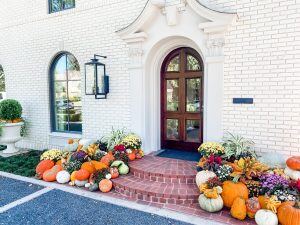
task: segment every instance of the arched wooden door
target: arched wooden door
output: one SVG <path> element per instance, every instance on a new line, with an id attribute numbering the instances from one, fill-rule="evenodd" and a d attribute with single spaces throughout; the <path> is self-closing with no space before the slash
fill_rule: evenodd
<path id="1" fill-rule="evenodd" d="M 194 49 L 188 48 L 180 48 L 171 52 L 164 60 L 161 71 L 161 145 L 162 149 L 176 149 L 190 151 L 196 151 L 203 139 L 203 63 L 201 57 Z"/>

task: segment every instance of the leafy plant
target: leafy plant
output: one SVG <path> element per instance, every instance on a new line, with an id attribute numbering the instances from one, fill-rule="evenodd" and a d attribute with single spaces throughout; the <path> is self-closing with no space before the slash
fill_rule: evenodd
<path id="1" fill-rule="evenodd" d="M 7 99 L 0 102 L 0 118 L 3 120 L 12 120 L 21 118 L 22 112 L 22 107 L 20 103 L 16 100 L 12 99 Z"/>
<path id="2" fill-rule="evenodd" d="M 225 149 L 225 158 L 229 159 L 233 157 L 235 159 L 239 159 L 243 157 L 252 157 L 256 158 L 257 157 L 253 149 L 254 142 L 243 137 L 239 135 L 233 134 L 229 132 L 228 132 L 226 136 L 223 139 L 223 146 Z"/>
<path id="3" fill-rule="evenodd" d="M 81 168 L 82 162 L 78 161 L 79 160 L 76 160 L 68 162 L 64 165 L 64 169 L 70 173 L 70 174 L 75 171 L 79 170 Z"/>
<path id="4" fill-rule="evenodd" d="M 105 137 L 104 139 L 107 144 L 107 149 L 109 150 L 113 150 L 116 145 L 120 144 L 122 140 L 126 137 L 127 133 L 126 135 L 125 129 L 119 129 L 115 130 L 113 127 L 112 130 L 109 136 Z"/>

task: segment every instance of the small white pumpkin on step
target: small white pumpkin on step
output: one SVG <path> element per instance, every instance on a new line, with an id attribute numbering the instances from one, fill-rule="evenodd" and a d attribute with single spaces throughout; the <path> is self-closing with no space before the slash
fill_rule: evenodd
<path id="1" fill-rule="evenodd" d="M 257 211 L 255 215 L 255 221 L 257 224 L 258 225 L 278 225 L 278 220 L 277 215 L 270 210 L 261 209 Z"/>

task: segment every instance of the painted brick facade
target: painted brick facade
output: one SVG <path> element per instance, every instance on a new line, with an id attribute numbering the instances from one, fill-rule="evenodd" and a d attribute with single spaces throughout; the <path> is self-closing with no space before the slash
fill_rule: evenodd
<path id="1" fill-rule="evenodd" d="M 83 64 L 95 53 L 103 54 L 108 56 L 106 62 L 111 81 L 111 93 L 106 101 L 95 100 L 93 96 L 82 95 L 83 99 L 83 137 L 99 138 L 113 127 L 129 127 L 131 122 L 129 98 L 128 49 L 125 43 L 116 35 L 115 31 L 131 23 L 141 12 L 147 1 L 143 0 L 76 0 L 76 8 L 53 14 L 48 14 L 48 0 L 12 0 L 1 3 L 0 12 L 0 62 L 3 66 L 6 75 L 7 97 L 19 99 L 24 108 L 24 115 L 29 123 L 29 134 L 21 144 L 26 147 L 42 149 L 49 146 L 50 123 L 49 82 L 49 66 L 54 56 L 59 52 L 64 50 L 72 53 L 79 61 L 83 79 Z M 239 19 L 237 24 L 233 26 L 227 36 L 225 48 L 223 125 L 224 130 L 229 130 L 241 134 L 254 140 L 257 148 L 262 151 L 274 151 L 286 154 L 300 154 L 300 30 L 300 3 L 296 0 L 247 0 L 243 1 L 229 0 L 202 0 L 201 2 L 211 8 L 222 11 L 231 12 L 237 12 Z M 232 97 L 254 97 L 254 105 L 232 105 Z"/>

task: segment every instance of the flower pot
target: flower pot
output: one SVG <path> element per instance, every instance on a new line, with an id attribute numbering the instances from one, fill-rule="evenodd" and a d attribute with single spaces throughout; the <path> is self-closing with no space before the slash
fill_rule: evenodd
<path id="1" fill-rule="evenodd" d="M 2 152 L 6 154 L 10 154 L 17 153 L 19 150 L 15 148 L 15 143 L 22 139 L 20 132 L 21 132 L 21 128 L 24 123 L 22 122 L 18 123 L 9 123 L 1 125 L 2 127 L 2 134 L 0 138 L 0 144 L 7 145 L 7 149 Z"/>

